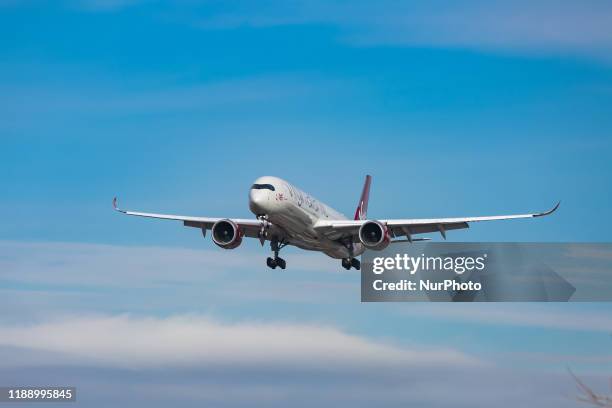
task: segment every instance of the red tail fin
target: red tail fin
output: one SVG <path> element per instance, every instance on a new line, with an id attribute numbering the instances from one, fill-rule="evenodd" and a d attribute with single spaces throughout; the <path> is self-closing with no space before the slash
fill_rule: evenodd
<path id="1" fill-rule="evenodd" d="M 362 220 L 366 219 L 367 215 L 368 203 L 369 199 L 370 187 L 372 178 L 370 175 L 366 175 L 365 181 L 362 192 L 360 200 L 354 216 L 354 220 Z"/>

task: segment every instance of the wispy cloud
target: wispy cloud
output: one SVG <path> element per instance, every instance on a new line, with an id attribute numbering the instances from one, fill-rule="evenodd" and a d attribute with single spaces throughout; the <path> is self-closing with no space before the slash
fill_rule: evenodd
<path id="1" fill-rule="evenodd" d="M 409 402 L 421 406 L 515 406 L 536 401 L 538 406 L 563 406 L 563 382 L 542 373 L 529 376 L 504 371 L 494 358 L 464 352 L 465 346 L 430 339 L 392 340 L 398 336 L 381 330 L 365 333 L 344 320 L 356 309 L 341 310 L 321 304 L 321 297 L 351 296 L 353 306 L 358 303 L 358 279 L 334 280 L 339 274 L 321 272 L 325 258 L 314 255 L 303 260 L 312 271 L 283 273 L 283 279 L 273 279 L 265 267 L 253 271 L 251 252 L 205 251 L 170 248 L 62 243 L 26 243 L 0 242 L 0 277 L 30 287 L 57 284 L 66 287 L 114 288 L 107 298 L 99 299 L 97 293 L 84 290 L 64 292 L 44 291 L 32 293 L 19 289 L 2 291 L 0 306 L 5 312 L 0 321 L 0 382 L 46 383 L 50 377 L 79 387 L 80 399 L 90 406 L 112 406 L 129 399 L 131 405 L 166 406 L 181 402 L 180 406 L 222 405 L 229 406 L 296 406 L 295 400 L 309 406 L 338 401 L 337 405 L 368 406 L 382 402 L 395 406 Z M 553 311 L 540 315 L 533 305 L 515 311 L 484 316 L 469 311 L 451 312 L 465 305 L 407 305 L 399 311 L 438 323 L 474 321 L 479 324 L 540 325 L 542 320 L 560 321 L 565 314 Z M 419 330 L 417 319 L 399 319 L 389 312 L 390 324 L 410 325 L 410 330 Z M 282 309 L 297 296 L 312 304 Z M 245 297 L 259 297 L 248 312 L 242 303 Z M 30 317 L 24 310 L 28 308 L 51 311 Z M 518 394 L 506 384 L 520 384 L 526 390 Z M 314 310 L 341 317 L 324 320 Z M 519 317 L 531 314 L 540 316 L 526 323 Z M 578 320 L 586 314 L 573 313 L 570 318 Z M 111 389 L 116 392 L 100 394 L 100 389 Z M 297 311 L 308 309 L 307 319 Z M 274 314 L 266 309 L 271 303 Z"/>
<path id="2" fill-rule="evenodd" d="M 0 105 L 13 114 L 26 112 L 33 113 L 62 113 L 79 114 L 95 112 L 102 115 L 109 114 L 170 114 L 180 112 L 199 112 L 224 106 L 234 106 L 294 100 L 310 95 L 319 94 L 332 88 L 338 86 L 338 82 L 304 75 L 287 75 L 279 74 L 272 76 L 237 78 L 206 82 L 183 87 L 169 85 L 165 86 L 157 84 L 150 86 L 146 89 L 129 89 L 117 82 L 107 80 L 104 85 L 88 83 L 70 82 L 43 87 L 39 84 L 6 85 L 4 94 L 11 96 L 0 97 Z"/>
<path id="3" fill-rule="evenodd" d="M 236 273 L 254 269 L 252 260 L 262 258 L 267 252 L 256 253 L 239 249 L 231 253 L 213 248 L 199 250 L 183 248 L 147 246 L 129 246 L 64 242 L 32 242 L 0 241 L 0 280 L 27 284 L 47 284 L 59 286 L 86 286 L 132 288 L 152 287 L 169 284 L 192 284 L 206 282 L 218 278 L 226 273 Z M 337 270 L 337 263 L 319 254 L 295 254 L 295 269 L 315 271 Z M 265 263 L 259 262 L 260 267 L 265 269 Z"/>
<path id="4" fill-rule="evenodd" d="M 230 365 L 261 366 L 296 366 L 307 368 L 341 367 L 347 370 L 351 367 L 396 368 L 408 365 L 473 365 L 479 363 L 476 359 L 451 349 L 428 349 L 421 347 L 401 347 L 382 343 L 341 332 L 337 328 L 297 324 L 249 322 L 225 324 L 200 316 L 174 316 L 166 318 L 143 318 L 122 316 L 74 318 L 41 323 L 24 327 L 0 326 L 0 346 L 56 353 L 76 359 L 82 364 L 97 364 L 128 368 L 173 366 Z"/>
<path id="5" fill-rule="evenodd" d="M 52 378 L 78 387 L 80 401 L 90 406 L 111 406 L 122 404 L 144 406 L 200 406 L 204 405 L 243 406 L 310 406 L 314 405 L 387 406 L 417 405 L 425 407 L 456 406 L 460 407 L 569 406 L 562 393 L 570 382 L 567 378 L 544 373 L 515 372 L 499 369 L 451 349 L 405 345 L 401 346 L 363 338 L 326 326 L 256 322 L 244 323 L 223 323 L 200 316 L 176 316 L 161 318 L 116 316 L 78 317 L 24 326 L 0 326 L 0 381 L 42 383 Z"/>
<path id="6" fill-rule="evenodd" d="M 427 46 L 461 48 L 492 52 L 583 57 L 612 63 L 612 4 L 606 0 L 562 1 L 547 0 L 532 2 L 526 0 L 510 1 L 493 1 L 471 0 L 460 2 L 446 0 L 399 2 L 388 0 L 373 2 L 359 0 L 351 2 L 310 0 L 288 2 L 276 1 L 252 2 L 228 1 L 220 8 L 213 3 L 194 1 L 161 8 L 160 13 L 172 16 L 182 15 L 189 24 L 208 29 L 229 29 L 239 27 L 266 27 L 317 24 L 335 27 L 341 39 L 353 45 Z M 89 12 L 116 12 L 144 3 L 146 0 L 67 0 L 68 6 Z M 18 4 L 18 1 L 0 0 L 0 6 Z"/>
<path id="7" fill-rule="evenodd" d="M 84 313 L 112 313 L 128 310 L 150 313 L 186 311 L 203 313 L 214 312 L 225 314 L 237 307 L 242 307 L 247 314 L 260 312 L 270 316 L 265 307 L 274 303 L 280 312 L 289 305 L 329 305 L 352 299 L 359 301 L 359 275 L 339 272 L 337 261 L 316 253 L 291 252 L 284 256 L 293 267 L 288 275 L 285 271 L 269 271 L 264 262 L 268 249 L 253 250 L 247 247 L 229 251 L 213 248 L 205 249 L 147 246 L 131 246 L 52 242 L 24 242 L 0 241 L 0 306 L 6 313 L 0 315 L 0 321 L 38 320 L 79 310 Z"/>
<path id="8" fill-rule="evenodd" d="M 241 26 L 263 27 L 267 26 L 317 23 L 337 26 L 342 29 L 342 38 L 356 45 L 399 45 L 456 47 L 480 50 L 538 54 L 583 56 L 612 61 L 612 5 L 607 1 L 593 0 L 580 2 L 562 1 L 549 1 L 533 2 L 523 1 L 491 2 L 472 0 L 460 3 L 445 1 L 397 3 L 392 1 L 374 2 L 294 2 L 287 4 L 266 3 L 267 7 L 254 6 L 249 9 L 237 6 L 235 11 L 210 16 L 199 22 L 202 27 L 217 29 Z"/>
<path id="9" fill-rule="evenodd" d="M 146 287 L 155 286 L 157 282 L 170 281 L 188 283 L 204 282 L 221 274 L 228 269 L 248 266 L 250 262 L 247 254 L 229 257 L 213 256 L 212 250 L 196 250 L 177 248 L 149 247 L 133 247 L 99 244 L 65 243 L 43 242 L 31 243 L 0 241 L 0 259 L 1 279 L 27 284 L 50 284 L 57 285 L 111 287 Z"/>
<path id="10" fill-rule="evenodd" d="M 71 0 L 75 6 L 87 11 L 94 12 L 108 12 L 117 11 L 123 9 L 127 7 L 133 6 L 143 2 L 143 0 Z"/>

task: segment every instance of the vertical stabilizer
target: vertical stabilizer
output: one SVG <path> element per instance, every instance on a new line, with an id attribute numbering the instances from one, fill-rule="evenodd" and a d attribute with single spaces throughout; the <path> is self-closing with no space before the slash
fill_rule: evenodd
<path id="1" fill-rule="evenodd" d="M 361 196 L 354 216 L 354 220 L 365 220 L 367 216 L 368 203 L 369 199 L 370 187 L 372 178 L 370 175 L 366 175 L 366 176 Z"/>

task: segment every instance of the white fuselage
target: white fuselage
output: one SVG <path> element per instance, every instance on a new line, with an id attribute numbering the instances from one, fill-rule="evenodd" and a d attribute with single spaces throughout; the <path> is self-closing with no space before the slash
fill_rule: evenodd
<path id="1" fill-rule="evenodd" d="M 266 215 L 269 221 L 284 232 L 290 244 L 303 249 L 321 251 L 334 258 L 346 258 L 360 255 L 365 251 L 361 243 L 344 243 L 329 239 L 317 232 L 314 227 L 319 220 L 346 220 L 347 217 L 284 180 L 276 177 L 267 176 L 256 179 L 249 193 L 249 208 L 257 216 Z"/>

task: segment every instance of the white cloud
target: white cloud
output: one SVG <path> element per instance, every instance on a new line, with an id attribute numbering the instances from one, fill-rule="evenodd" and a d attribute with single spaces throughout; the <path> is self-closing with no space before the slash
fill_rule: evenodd
<path id="1" fill-rule="evenodd" d="M 25 326 L 5 325 L 0 327 L 0 347 L 37 351 L 36 364 L 43 364 L 46 357 L 52 363 L 71 361 L 77 363 L 127 368 L 158 367 L 248 366 L 255 367 L 295 367 L 331 370 L 346 370 L 352 367 L 397 368 L 408 366 L 466 365 L 471 366 L 480 364 L 476 359 L 452 349 L 429 349 L 421 347 L 402 347 L 375 341 L 348 334 L 332 327 L 298 324 L 253 322 L 245 323 L 221 323 L 202 316 L 175 316 L 164 318 L 119 316 L 114 316 L 70 318 Z M 4 364 L 10 364 L 11 360 L 5 355 Z M 62 359 L 52 358 L 53 353 L 59 355 Z M 20 358 L 17 364 L 21 364 L 25 361 Z"/>

